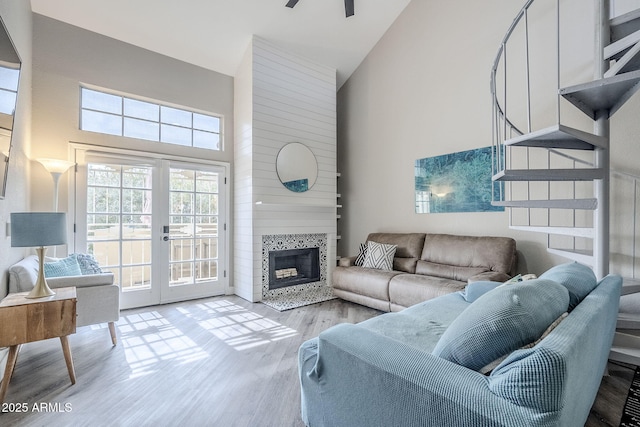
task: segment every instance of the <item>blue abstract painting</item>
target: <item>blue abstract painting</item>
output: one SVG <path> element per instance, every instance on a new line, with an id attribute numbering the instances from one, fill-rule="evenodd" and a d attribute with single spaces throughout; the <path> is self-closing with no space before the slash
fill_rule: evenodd
<path id="1" fill-rule="evenodd" d="M 492 182 L 491 176 L 492 147 L 482 148 L 415 160 L 415 207 L 416 213 L 482 212 L 497 211 L 504 211 L 504 207 L 492 206 L 491 202 L 493 193 L 493 200 L 500 200 L 502 182 Z"/>

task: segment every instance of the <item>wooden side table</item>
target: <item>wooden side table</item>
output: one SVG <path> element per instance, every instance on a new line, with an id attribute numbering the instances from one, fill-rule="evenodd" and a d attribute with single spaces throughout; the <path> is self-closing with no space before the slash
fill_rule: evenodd
<path id="1" fill-rule="evenodd" d="M 72 385 L 76 382 L 74 366 L 67 336 L 76 332 L 76 287 L 67 287 L 55 289 L 56 294 L 49 297 L 30 299 L 26 298 L 27 292 L 16 293 L 10 294 L 0 302 L 0 347 L 9 347 L 9 353 L 0 391 L 0 403 L 3 403 L 15 366 L 20 346 L 26 343 L 47 339 L 59 337 L 61 342 L 68 371 Z"/>

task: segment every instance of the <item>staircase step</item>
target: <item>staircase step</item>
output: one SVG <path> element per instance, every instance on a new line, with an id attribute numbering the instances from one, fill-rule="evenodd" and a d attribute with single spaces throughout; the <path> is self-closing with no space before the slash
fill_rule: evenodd
<path id="1" fill-rule="evenodd" d="M 588 266 L 593 267 L 594 263 L 594 259 L 592 251 L 586 250 L 569 250 L 552 248 L 548 248 L 547 252 L 560 256 L 564 257 Z"/>
<path id="2" fill-rule="evenodd" d="M 586 181 L 598 179 L 602 179 L 604 176 L 603 170 L 599 168 L 586 168 L 582 169 L 527 169 L 505 170 L 498 173 L 492 177 L 492 181 Z"/>
<path id="3" fill-rule="evenodd" d="M 640 365 L 640 337 L 634 335 L 616 332 L 614 336 L 613 342 L 609 357 L 610 360 L 636 365 Z"/>
<path id="4" fill-rule="evenodd" d="M 575 227 L 558 227 L 550 226 L 552 227 L 542 226 L 511 226 L 508 228 L 516 230 L 534 232 L 547 234 L 562 235 L 577 237 L 588 238 L 593 238 L 594 232 L 593 228 Z"/>
<path id="5" fill-rule="evenodd" d="M 610 44 L 604 48 L 604 59 L 617 59 L 622 56 L 625 51 L 640 41 L 640 30 L 632 33 Z"/>
<path id="6" fill-rule="evenodd" d="M 615 42 L 639 30 L 640 30 L 640 9 L 638 9 L 616 17 L 610 20 L 610 27 L 611 41 Z"/>
<path id="7" fill-rule="evenodd" d="M 515 208 L 537 208 L 560 209 L 570 209 L 593 210 L 597 209 L 597 199 L 593 198 L 587 199 L 560 199 L 538 200 L 522 200 L 500 201 L 493 201 L 492 206 L 499 206 Z"/>
<path id="8" fill-rule="evenodd" d="M 633 47 L 626 52 L 622 57 L 618 59 L 615 63 L 604 75 L 605 78 L 628 72 L 633 71 L 640 69 L 640 43 L 636 43 Z"/>
<path id="9" fill-rule="evenodd" d="M 628 99 L 640 89 L 640 71 L 633 71 L 627 73 L 605 78 L 582 84 L 560 89 L 559 94 L 577 107 L 591 118 L 595 120 L 595 112 L 602 110 L 608 110 L 611 117 Z"/>
<path id="10" fill-rule="evenodd" d="M 559 124 L 551 127 L 516 137 L 505 141 L 505 145 L 514 146 L 539 147 L 550 148 L 588 150 L 592 150 L 596 147 L 607 148 L 608 144 L 607 138 L 582 131 Z"/>

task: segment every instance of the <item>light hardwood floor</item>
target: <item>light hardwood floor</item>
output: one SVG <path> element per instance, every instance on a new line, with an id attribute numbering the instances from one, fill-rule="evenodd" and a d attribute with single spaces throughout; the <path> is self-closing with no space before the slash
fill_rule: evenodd
<path id="1" fill-rule="evenodd" d="M 341 322 L 358 322 L 379 315 L 378 311 L 339 300 L 335 300 L 280 313 L 262 304 L 253 304 L 233 295 L 188 302 L 124 311 L 118 325 L 119 343 L 113 348 L 107 327 L 84 327 L 69 338 L 76 368 L 77 384 L 71 387 L 58 341 L 51 340 L 23 345 L 3 409 L 11 409 L 8 404 L 26 404 L 26 412 L 8 412 L 0 414 L 0 426 L 199 426 L 304 427 L 300 417 L 299 387 L 297 376 L 297 349 L 304 340 L 318 335 L 322 330 Z M 610 376 L 605 378 L 587 426 L 617 426 L 633 372 L 629 367 L 610 365 Z"/>

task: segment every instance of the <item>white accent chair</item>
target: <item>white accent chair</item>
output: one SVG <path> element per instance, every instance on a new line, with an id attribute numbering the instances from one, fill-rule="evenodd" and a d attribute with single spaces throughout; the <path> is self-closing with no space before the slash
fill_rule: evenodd
<path id="1" fill-rule="evenodd" d="M 110 271 L 105 273 L 74 276 L 47 278 L 47 283 L 51 289 L 73 286 L 76 286 L 77 302 L 77 318 L 76 323 L 77 327 L 103 323 L 107 323 L 113 345 L 117 343 L 115 324 L 119 319 L 120 305 L 120 290 L 118 285 L 114 283 L 114 275 Z M 37 277 L 39 265 L 37 256 L 31 255 L 10 267 L 9 272 L 9 293 L 30 291 L 34 287 Z"/>

